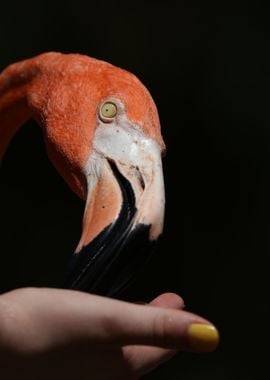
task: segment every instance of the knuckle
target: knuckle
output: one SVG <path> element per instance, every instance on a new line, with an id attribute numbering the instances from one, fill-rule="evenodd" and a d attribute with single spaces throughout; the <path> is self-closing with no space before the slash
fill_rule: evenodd
<path id="1" fill-rule="evenodd" d="M 155 317 L 153 327 L 153 337 L 154 341 L 157 346 L 162 346 L 166 347 L 170 346 L 170 344 L 172 337 L 172 318 L 170 315 L 166 314 L 159 314 Z"/>

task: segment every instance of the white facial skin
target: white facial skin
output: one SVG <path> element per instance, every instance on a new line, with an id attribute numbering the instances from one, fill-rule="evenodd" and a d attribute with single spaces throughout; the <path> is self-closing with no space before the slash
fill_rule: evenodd
<path id="1" fill-rule="evenodd" d="M 92 153 L 85 167 L 85 173 L 87 177 L 89 196 L 96 183 L 104 165 L 108 165 L 108 160 L 113 161 L 124 177 L 128 179 L 131 184 L 135 194 L 136 204 L 138 211 L 134 225 L 135 226 L 140 223 L 151 225 L 150 234 L 150 239 L 154 241 L 161 233 L 163 228 L 164 210 L 165 199 L 161 157 L 161 149 L 157 142 L 150 138 L 145 136 L 138 125 L 128 120 L 123 103 L 118 99 L 112 98 L 108 98 L 101 104 L 97 114 L 97 128 L 94 136 Z M 101 111 L 103 104 L 111 103 L 116 106 L 117 111 L 115 116 L 110 118 L 103 116 Z"/>

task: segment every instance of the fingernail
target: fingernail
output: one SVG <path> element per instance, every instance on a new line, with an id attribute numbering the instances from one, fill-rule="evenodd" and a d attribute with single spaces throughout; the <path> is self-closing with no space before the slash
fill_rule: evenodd
<path id="1" fill-rule="evenodd" d="M 194 323 L 189 326 L 188 331 L 188 340 L 189 346 L 192 351 L 199 352 L 209 352 L 213 351 L 217 348 L 219 341 L 219 333 L 217 329 L 212 325 L 208 324 L 204 324 Z"/>

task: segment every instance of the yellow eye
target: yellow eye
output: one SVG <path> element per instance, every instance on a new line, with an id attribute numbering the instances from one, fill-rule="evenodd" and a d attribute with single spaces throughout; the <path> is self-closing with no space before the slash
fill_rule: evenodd
<path id="1" fill-rule="evenodd" d="M 117 108 L 115 104 L 111 102 L 106 102 L 101 106 L 100 113 L 101 118 L 106 120 L 109 121 L 116 116 L 117 112 Z"/>

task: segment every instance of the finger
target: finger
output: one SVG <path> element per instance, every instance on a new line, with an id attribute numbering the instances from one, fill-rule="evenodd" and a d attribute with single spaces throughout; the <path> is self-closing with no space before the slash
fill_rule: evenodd
<path id="1" fill-rule="evenodd" d="M 152 371 L 163 363 L 169 360 L 177 354 L 178 350 L 160 348 L 156 347 L 142 346 L 126 346 L 123 350 L 124 355 L 127 357 L 128 361 L 132 367 L 133 371 L 140 377 Z M 164 293 L 159 296 L 149 303 L 149 305 L 167 308 L 171 308 L 180 310 L 185 307 L 183 299 L 179 296 L 173 293 Z"/>
<path id="2" fill-rule="evenodd" d="M 119 331 L 119 336 L 115 335 L 114 343 L 121 345 L 129 345 L 131 344 L 153 346 L 178 350 L 199 351 L 207 352 L 212 351 L 217 347 L 219 339 L 218 331 L 211 323 L 199 316 L 182 310 L 175 310 L 157 306 L 156 307 L 136 305 L 122 304 L 121 309 L 121 315 L 115 316 L 111 322 L 112 331 Z"/>
<path id="3" fill-rule="evenodd" d="M 128 346 L 123 348 L 123 352 L 129 363 L 134 373 L 135 373 L 140 377 L 150 372 L 156 368 L 163 363 L 171 359 L 179 351 L 155 347 L 143 346 Z"/>
<path id="4" fill-rule="evenodd" d="M 126 345 L 130 345 L 131 344 L 152 346 L 177 350 L 181 350 L 199 352 L 210 352 L 215 350 L 219 341 L 219 335 L 217 330 L 213 325 L 208 322 L 204 321 L 197 316 L 193 314 L 180 311 L 172 313 L 173 309 L 167 314 L 164 309 L 154 314 L 141 313 L 144 322 L 137 320 L 137 322 L 133 315 L 133 320 L 129 321 L 128 325 L 122 330 L 122 334 L 116 339 L 115 344 Z M 132 322 L 133 327 L 133 331 L 130 330 Z"/>
<path id="5" fill-rule="evenodd" d="M 29 339 L 29 334 L 39 336 L 39 343 L 44 339 L 43 345 L 52 345 L 73 343 L 74 341 L 84 343 L 90 342 L 102 347 L 104 344 L 113 346 L 144 345 L 175 349 L 202 351 L 211 351 L 218 345 L 218 331 L 206 320 L 194 314 L 179 310 L 166 309 L 161 307 L 143 306 L 74 291 L 55 289 L 23 289 L 3 295 L 3 297 L 15 305 L 14 316 L 24 314 L 25 328 L 16 335 L 16 339 Z M 11 331 L 16 331 L 13 324 Z"/>
<path id="6" fill-rule="evenodd" d="M 150 302 L 149 305 L 154 306 L 166 308 L 177 309 L 182 309 L 185 307 L 183 299 L 178 295 L 173 293 L 165 293 L 160 295 Z"/>
<path id="7" fill-rule="evenodd" d="M 77 335 L 81 325 L 84 326 L 86 321 L 91 315 L 92 326 L 97 326 L 98 328 L 85 331 L 83 326 L 81 333 L 86 340 L 88 336 L 98 344 L 110 344 L 115 346 L 136 345 L 146 345 L 179 350 L 198 351 L 211 351 L 215 349 L 218 344 L 219 336 L 215 327 L 206 320 L 199 316 L 185 311 L 170 310 L 156 306 L 155 308 L 144 305 L 135 305 L 129 303 L 81 293 L 72 292 L 72 296 L 76 293 L 77 298 L 77 302 L 75 310 L 78 316 L 81 321 L 75 332 Z M 170 298 L 161 296 L 157 302 Z M 68 330 L 69 337 L 72 330 L 72 325 Z M 73 306 L 76 302 L 73 300 Z"/>

